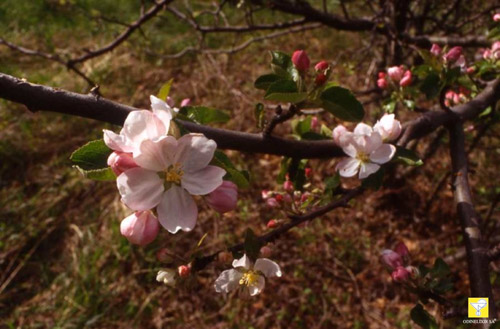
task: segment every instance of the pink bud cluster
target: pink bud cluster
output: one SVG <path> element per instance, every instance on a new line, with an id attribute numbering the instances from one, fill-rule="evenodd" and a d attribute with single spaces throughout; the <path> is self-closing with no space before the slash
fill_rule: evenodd
<path id="1" fill-rule="evenodd" d="M 386 89 L 391 81 L 394 85 L 398 85 L 402 87 L 408 87 L 412 82 L 412 74 L 410 70 L 406 70 L 403 66 L 394 66 L 387 69 L 387 73 L 385 72 L 379 72 L 378 75 L 377 86 L 382 89 Z"/>
<path id="2" fill-rule="evenodd" d="M 382 251 L 381 255 L 381 259 L 384 264 L 391 273 L 391 278 L 396 282 L 406 282 L 411 278 L 415 278 L 420 274 L 417 268 L 409 265 L 410 258 L 409 251 L 406 245 L 402 241 L 395 246 L 394 250 L 387 249 Z"/>
<path id="3" fill-rule="evenodd" d="M 455 46 L 450 49 L 445 53 L 441 47 L 437 44 L 433 44 L 430 50 L 431 54 L 437 57 L 441 57 L 445 64 L 459 66 L 463 72 L 473 73 L 472 68 L 466 69 L 466 62 L 465 58 L 463 54 L 463 48 L 459 46 Z"/>
<path id="4" fill-rule="evenodd" d="M 303 75 L 310 69 L 311 62 L 307 54 L 304 50 L 296 50 L 292 55 L 292 62 L 297 70 Z M 314 69 L 316 73 L 314 80 L 316 86 L 320 86 L 324 84 L 327 80 L 330 72 L 330 64 L 326 61 L 322 60 L 315 65 Z"/>
<path id="5" fill-rule="evenodd" d="M 450 90 L 445 93 L 445 98 L 444 103 L 447 107 L 451 107 L 460 104 L 465 103 L 468 99 L 470 95 L 470 90 L 467 89 L 461 86 L 457 91 Z"/>
<path id="6" fill-rule="evenodd" d="M 484 49 L 482 55 L 485 60 L 493 61 L 500 60 L 500 41 L 497 41 L 493 43 L 492 47 L 488 49 Z"/>

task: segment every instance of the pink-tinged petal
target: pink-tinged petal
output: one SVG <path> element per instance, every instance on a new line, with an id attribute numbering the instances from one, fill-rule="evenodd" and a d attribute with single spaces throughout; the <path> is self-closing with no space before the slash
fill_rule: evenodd
<path id="1" fill-rule="evenodd" d="M 227 181 L 223 181 L 223 183 L 207 196 L 205 200 L 211 208 L 220 213 L 225 213 L 229 211 L 233 210 L 237 207 L 238 195 L 238 190 L 237 186 L 233 182 Z"/>
<path id="2" fill-rule="evenodd" d="M 242 278 L 243 274 L 236 270 L 230 269 L 231 270 L 226 270 L 222 272 L 216 280 L 214 286 L 215 290 L 219 293 L 228 293 L 238 288 L 240 279 Z"/>
<path id="3" fill-rule="evenodd" d="M 339 171 L 340 176 L 345 177 L 352 177 L 356 175 L 360 166 L 360 162 L 358 159 L 352 158 L 345 158 L 345 159 L 338 163 L 335 170 Z"/>
<path id="4" fill-rule="evenodd" d="M 157 174 L 158 173 L 141 168 L 133 168 L 122 173 L 117 179 L 117 186 L 123 202 L 130 208 L 134 210 L 147 210 L 152 209 L 158 205 L 162 198 L 163 190 L 164 192 L 163 182 Z"/>
<path id="5" fill-rule="evenodd" d="M 394 145 L 388 144 L 383 144 L 373 152 L 370 155 L 370 160 L 375 163 L 379 164 L 383 164 L 386 163 L 391 160 L 394 155 L 396 151 L 396 147 Z"/>
<path id="6" fill-rule="evenodd" d="M 126 120 L 125 120 L 123 128 L 120 134 L 125 136 L 125 137 L 131 145 L 138 148 L 142 141 L 148 139 L 156 139 L 167 134 L 167 128 L 159 118 L 150 111 L 144 110 L 139 111 L 133 111 L 128 115 Z"/>
<path id="7" fill-rule="evenodd" d="M 214 140 L 207 139 L 203 134 L 197 134 L 191 133 L 185 135 L 178 139 L 178 145 L 175 156 L 175 163 L 181 163 L 183 168 L 184 172 L 194 172 L 204 168 L 209 164 L 213 157 L 217 146 Z"/>
<path id="8" fill-rule="evenodd" d="M 143 246 L 149 244 L 155 239 L 158 234 L 159 230 L 159 224 L 157 218 L 149 211 L 138 211 L 122 220 L 120 227 L 120 233 L 130 241 L 131 243 Z"/>
<path id="9" fill-rule="evenodd" d="M 248 270 L 251 266 L 251 262 L 249 258 L 245 253 L 241 258 L 237 260 L 233 260 L 232 265 L 235 268 L 242 267 Z"/>
<path id="10" fill-rule="evenodd" d="M 359 179 L 363 179 L 374 173 L 380 169 L 380 166 L 376 164 L 370 163 L 361 163 L 359 175 Z"/>
<path id="11" fill-rule="evenodd" d="M 358 150 L 366 154 L 370 154 L 381 146 L 383 142 L 381 137 L 379 133 L 375 132 L 372 133 L 372 134 L 358 138 L 357 139 L 359 147 Z"/>
<path id="12" fill-rule="evenodd" d="M 173 154 L 176 150 L 177 142 L 173 136 L 164 136 L 156 140 L 144 140 L 134 152 L 134 161 L 140 166 L 147 169 L 155 171 L 163 171 L 173 164 Z"/>
<path id="13" fill-rule="evenodd" d="M 281 277 L 282 273 L 279 265 L 273 261 L 270 260 L 266 258 L 258 258 L 255 263 L 254 270 L 262 272 L 267 278 L 274 277 L 274 276 Z"/>
<path id="14" fill-rule="evenodd" d="M 165 102 L 162 100 L 152 95 L 150 96 L 151 106 L 154 114 L 161 120 L 164 125 L 167 132 L 169 128 L 170 122 L 175 114 L 175 113 L 174 109 Z"/>
<path id="15" fill-rule="evenodd" d="M 181 184 L 190 194 L 195 195 L 205 195 L 213 191 L 222 184 L 224 175 L 227 174 L 225 170 L 219 167 L 209 165 L 202 169 L 195 172 L 185 172 L 181 180 Z"/>
<path id="16" fill-rule="evenodd" d="M 171 233 L 176 234 L 180 229 L 187 232 L 192 230 L 196 224 L 198 212 L 197 205 L 189 193 L 182 188 L 176 185 L 172 185 L 163 195 L 163 197 L 157 208 L 159 221 L 161 225 Z"/>
<path id="17" fill-rule="evenodd" d="M 265 281 L 264 277 L 260 276 L 259 276 L 257 281 L 255 285 L 252 285 L 248 287 L 250 295 L 253 296 L 257 295 L 258 294 L 264 289 L 265 285 Z"/>
<path id="18" fill-rule="evenodd" d="M 116 134 L 112 131 L 104 129 L 103 132 L 104 138 L 103 138 L 106 145 L 111 149 L 115 151 L 124 152 L 132 152 L 133 150 L 132 146 L 127 145 L 126 141 L 125 136 Z"/>
<path id="19" fill-rule="evenodd" d="M 371 129 L 373 128 L 368 125 L 363 123 L 358 123 L 354 130 L 354 134 L 365 135 L 369 135 L 371 134 L 373 130 Z"/>

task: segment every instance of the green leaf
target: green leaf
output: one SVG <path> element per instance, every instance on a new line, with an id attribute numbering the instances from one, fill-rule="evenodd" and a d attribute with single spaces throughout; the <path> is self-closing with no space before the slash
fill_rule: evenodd
<path id="1" fill-rule="evenodd" d="M 270 100 L 282 102 L 299 103 L 307 98 L 308 94 L 304 92 L 299 93 L 297 87 L 296 83 L 290 80 L 280 80 L 273 83 L 268 87 L 265 97 L 266 100 Z"/>
<path id="2" fill-rule="evenodd" d="M 388 100 L 388 101 L 383 104 L 383 108 L 386 113 L 393 113 L 395 110 L 397 102 L 391 99 Z"/>
<path id="3" fill-rule="evenodd" d="M 262 245 L 258 238 L 255 234 L 252 229 L 248 228 L 245 232 L 244 249 L 247 256 L 254 261 L 258 258 L 260 250 L 262 246 Z"/>
<path id="4" fill-rule="evenodd" d="M 411 166 L 421 166 L 424 162 L 412 151 L 399 146 L 396 146 L 396 152 L 394 156 L 393 161 L 396 161 Z"/>
<path id="5" fill-rule="evenodd" d="M 200 124 L 217 123 L 226 123 L 230 119 L 230 115 L 224 111 L 217 109 L 208 107 L 198 106 L 188 106 L 181 109 L 181 114 L 186 115 L 186 117 Z"/>
<path id="6" fill-rule="evenodd" d="M 255 88 L 259 89 L 266 90 L 269 88 L 272 83 L 282 80 L 285 80 L 281 76 L 274 74 L 268 74 L 258 77 L 254 84 Z"/>
<path id="7" fill-rule="evenodd" d="M 158 93 L 157 97 L 160 99 L 165 101 L 167 98 L 170 92 L 171 87 L 173 82 L 173 79 L 171 79 L 168 81 L 163 85 Z"/>
<path id="8" fill-rule="evenodd" d="M 90 179 L 100 181 L 109 181 L 116 180 L 116 176 L 112 169 L 108 167 L 107 168 L 90 170 L 85 170 L 81 168 L 78 166 L 73 166 L 77 169 L 82 173 L 84 177 Z"/>
<path id="9" fill-rule="evenodd" d="M 430 273 L 432 277 L 441 278 L 446 276 L 450 274 L 450 269 L 447 263 L 441 258 L 437 258 L 435 261 L 434 265 L 431 270 Z"/>
<path id="10" fill-rule="evenodd" d="M 71 161 L 80 168 L 87 171 L 89 170 L 102 169 L 107 167 L 107 159 L 112 152 L 112 150 L 107 147 L 102 139 L 98 140 L 92 141 L 86 144 L 74 151 L 70 157 Z"/>
<path id="11" fill-rule="evenodd" d="M 364 110 L 362 105 L 355 97 L 350 90 L 340 87 L 336 86 L 337 87 L 331 87 L 323 91 L 320 97 L 323 103 L 323 107 L 328 111 L 341 120 L 353 122 L 358 122 L 362 120 L 364 115 Z"/>
<path id="12" fill-rule="evenodd" d="M 301 136 L 310 131 L 311 129 L 312 116 L 308 116 L 304 119 L 295 119 L 291 121 L 292 129 L 292 130 L 296 135 Z"/>
<path id="13" fill-rule="evenodd" d="M 291 161 L 291 158 L 285 157 L 284 157 L 281 162 L 280 165 L 280 170 L 276 179 L 276 183 L 281 184 L 285 182 L 286 178 L 286 174 L 288 173 L 288 169 L 290 165 Z"/>
<path id="14" fill-rule="evenodd" d="M 436 322 L 434 318 L 426 311 L 425 310 L 421 304 L 417 304 L 411 311 L 410 314 L 411 318 L 416 324 L 425 329 L 437 329 L 438 327 Z"/>
<path id="15" fill-rule="evenodd" d="M 428 74 L 421 84 L 420 89 L 420 91 L 424 93 L 426 95 L 427 99 L 431 99 L 435 97 L 439 94 L 441 89 L 440 80 L 439 76 L 435 73 Z"/>
<path id="16" fill-rule="evenodd" d="M 286 79 L 289 79 L 290 77 L 288 73 L 288 68 L 293 65 L 292 61 L 290 56 L 282 52 L 276 51 L 271 51 L 271 66 L 274 73 Z"/>
<path id="17" fill-rule="evenodd" d="M 407 99 L 403 100 L 403 102 L 404 106 L 411 110 L 414 110 L 415 106 L 415 101 Z"/>
<path id="18" fill-rule="evenodd" d="M 340 179 L 340 175 L 338 173 L 334 176 L 333 176 L 326 178 L 324 183 L 325 185 L 325 193 L 333 194 L 333 191 L 339 186 L 341 181 Z"/>
<path id="19" fill-rule="evenodd" d="M 264 113 L 265 115 L 264 109 L 264 105 L 261 103 L 257 103 L 254 110 L 254 115 L 256 120 L 256 124 L 258 128 L 263 128 L 265 123 L 265 118 Z"/>
<path id="20" fill-rule="evenodd" d="M 240 188 L 246 188 L 250 186 L 249 179 L 249 174 L 245 171 L 240 171 L 236 169 L 234 165 L 231 161 L 226 154 L 219 150 L 215 150 L 214 157 L 212 160 L 211 164 L 215 165 L 224 169 L 228 173 L 224 176 L 224 180 L 229 180 L 236 184 Z"/>
<path id="21" fill-rule="evenodd" d="M 384 168 L 380 168 L 378 171 L 370 175 L 364 179 L 362 181 L 362 185 L 363 187 L 368 189 L 377 190 L 381 187 L 383 183 L 384 173 Z"/>

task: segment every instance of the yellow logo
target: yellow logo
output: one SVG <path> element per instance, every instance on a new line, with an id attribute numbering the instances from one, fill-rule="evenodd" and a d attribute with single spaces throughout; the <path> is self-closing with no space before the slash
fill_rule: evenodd
<path id="1" fill-rule="evenodd" d="M 468 298 L 468 317 L 471 318 L 488 318 L 489 316 L 489 311 L 488 298 L 484 297 L 478 297 L 476 298 Z"/>

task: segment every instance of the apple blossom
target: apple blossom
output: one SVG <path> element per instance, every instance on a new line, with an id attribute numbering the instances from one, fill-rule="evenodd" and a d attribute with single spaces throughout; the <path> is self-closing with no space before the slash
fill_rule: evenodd
<path id="1" fill-rule="evenodd" d="M 134 151 L 134 159 L 140 167 L 128 170 L 120 175 L 117 179 L 117 186 L 123 202 L 130 208 L 136 210 L 147 210 L 157 207 L 158 219 L 161 225 L 171 233 L 175 233 L 180 230 L 191 231 L 196 224 L 198 209 L 191 195 L 205 195 L 213 191 L 222 184 L 222 178 L 225 174 L 225 170 L 209 164 L 213 157 L 216 147 L 216 143 L 200 134 L 189 133 L 176 140 L 173 136 L 165 136 L 155 140 L 146 140 L 142 142 L 138 150 Z"/>
<path id="2" fill-rule="evenodd" d="M 381 89 L 386 89 L 388 86 L 387 80 L 384 78 L 379 78 L 377 81 L 377 86 Z"/>
<path id="3" fill-rule="evenodd" d="M 131 153 L 138 149 L 142 141 L 146 139 L 155 140 L 167 134 L 169 130 L 171 120 L 176 112 L 176 109 L 172 109 L 167 103 L 154 96 L 150 96 L 152 111 L 143 110 L 137 111 L 133 111 L 129 113 L 119 134 L 117 134 L 112 131 L 104 129 L 104 143 L 110 148 L 115 151 Z"/>
<path id="4" fill-rule="evenodd" d="M 149 211 L 137 211 L 132 214 L 124 219 L 122 221 L 120 225 L 120 233 L 131 243 L 143 246 L 149 244 L 155 239 L 158 234 L 159 230 L 159 226 L 157 218 Z"/>
<path id="5" fill-rule="evenodd" d="M 403 260 L 400 254 L 392 250 L 387 249 L 382 251 L 381 258 L 383 263 L 391 270 L 393 270 L 403 265 Z"/>
<path id="6" fill-rule="evenodd" d="M 269 220 L 267 224 L 266 223 L 267 228 L 276 228 L 278 225 L 278 221 L 274 219 L 270 219 L 272 220 Z"/>
<path id="7" fill-rule="evenodd" d="M 321 86 L 322 85 L 326 82 L 327 78 L 326 74 L 320 73 L 318 74 L 317 75 L 315 79 L 315 83 L 317 86 Z"/>
<path id="8" fill-rule="evenodd" d="M 463 48 L 459 46 L 456 46 L 452 48 L 443 56 L 443 59 L 447 62 L 456 62 L 461 57 L 463 52 Z"/>
<path id="9" fill-rule="evenodd" d="M 261 258 L 257 259 L 254 266 L 245 253 L 242 258 L 233 261 L 233 269 L 223 271 L 217 279 L 214 285 L 216 292 L 221 293 L 228 293 L 231 291 L 235 290 L 240 286 L 246 286 L 248 289 L 251 296 L 254 296 L 260 293 L 263 289 L 265 285 L 265 278 L 278 277 L 282 276 L 281 270 L 278 264 L 266 258 Z"/>
<path id="10" fill-rule="evenodd" d="M 383 141 L 392 141 L 396 140 L 399 136 L 401 132 L 402 128 L 401 123 L 395 119 L 395 114 L 384 114 L 380 120 L 376 122 L 373 128 L 375 132 L 379 133 Z"/>
<path id="11" fill-rule="evenodd" d="M 305 51 L 303 50 L 297 50 L 293 53 L 292 57 L 292 61 L 296 68 L 300 71 L 305 71 L 309 68 L 310 64 L 310 61 Z"/>
<path id="12" fill-rule="evenodd" d="M 439 56 L 441 54 L 442 50 L 442 48 L 437 44 L 432 44 L 430 51 L 434 56 Z"/>
<path id="13" fill-rule="evenodd" d="M 405 87 L 410 85 L 412 81 L 412 74 L 410 70 L 406 70 L 403 76 L 403 77 L 400 82 L 400 86 Z"/>
<path id="14" fill-rule="evenodd" d="M 181 107 L 185 107 L 190 105 L 191 101 L 189 98 L 185 98 L 187 99 L 183 99 L 180 104 Z"/>
<path id="15" fill-rule="evenodd" d="M 328 62 L 323 60 L 319 62 L 314 67 L 317 72 L 319 71 L 323 71 L 327 70 L 330 66 Z"/>
<path id="16" fill-rule="evenodd" d="M 387 69 L 387 71 L 388 75 L 392 81 L 397 82 L 399 82 L 403 77 L 404 71 L 405 73 L 403 66 L 394 66 Z"/>
<path id="17" fill-rule="evenodd" d="M 396 282 L 403 282 L 408 280 L 410 276 L 410 272 L 405 268 L 401 266 L 399 267 L 397 267 L 391 274 L 392 279 Z"/>
<path id="18" fill-rule="evenodd" d="M 132 153 L 116 152 L 116 151 L 111 153 L 107 160 L 108 165 L 117 176 L 126 170 L 134 168 L 138 166 L 133 159 Z"/>
<path id="19" fill-rule="evenodd" d="M 350 177 L 355 176 L 359 171 L 359 179 L 363 179 L 374 173 L 380 169 L 380 165 L 390 161 L 394 155 L 396 150 L 395 146 L 388 144 L 384 144 L 381 135 L 366 124 L 361 123 L 356 126 L 354 133 L 347 132 L 340 136 L 340 145 L 345 153 L 349 156 L 337 164 L 336 168 L 339 172 L 340 176 L 345 177 Z"/>
<path id="20" fill-rule="evenodd" d="M 496 22 L 500 22 L 500 13 L 497 13 L 493 15 L 493 20 Z"/>
<path id="21" fill-rule="evenodd" d="M 233 182 L 229 181 L 223 181 L 223 183 L 207 196 L 206 200 L 209 206 L 216 211 L 220 213 L 228 212 L 235 209 L 237 205 L 238 195 L 238 191 L 237 187 Z"/>
<path id="22" fill-rule="evenodd" d="M 294 190 L 294 188 L 293 184 L 290 180 L 286 180 L 283 184 L 283 189 L 288 192 L 290 192 Z"/>
<path id="23" fill-rule="evenodd" d="M 405 258 L 409 258 L 409 251 L 407 247 L 403 242 L 400 242 L 394 247 L 394 251 L 398 254 L 405 259 Z"/>
<path id="24" fill-rule="evenodd" d="M 316 130 L 319 126 L 319 122 L 318 117 L 314 116 L 311 119 L 311 128 L 312 130 Z"/>
<path id="25" fill-rule="evenodd" d="M 310 178 L 312 174 L 312 169 L 308 167 L 304 169 L 304 173 L 307 178 Z"/>
<path id="26" fill-rule="evenodd" d="M 332 134 L 332 136 L 334 140 L 337 145 L 340 145 L 340 137 L 343 135 L 348 131 L 346 127 L 342 125 L 338 125 L 333 129 Z"/>
<path id="27" fill-rule="evenodd" d="M 179 276 L 184 278 L 190 275 L 191 269 L 192 268 L 188 265 L 182 265 L 178 267 L 178 272 Z"/>
<path id="28" fill-rule="evenodd" d="M 166 269 L 164 270 L 160 270 L 157 274 L 156 280 L 170 286 L 174 286 L 175 284 L 176 279 L 175 278 L 175 271 L 170 269 Z"/>

